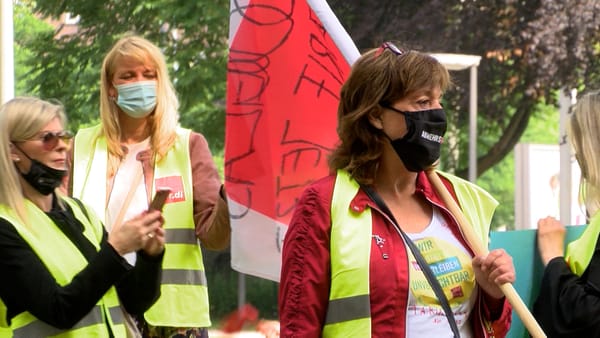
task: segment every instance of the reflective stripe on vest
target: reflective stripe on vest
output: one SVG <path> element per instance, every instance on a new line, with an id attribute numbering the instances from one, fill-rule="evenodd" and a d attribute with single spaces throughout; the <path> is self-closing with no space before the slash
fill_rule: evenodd
<path id="1" fill-rule="evenodd" d="M 172 187 L 172 193 L 163 209 L 163 216 L 165 220 L 166 240 L 161 286 L 161 296 L 151 308 L 144 315 L 145 319 L 154 326 L 185 327 L 211 327 L 209 310 L 207 285 L 202 256 L 196 236 L 193 215 L 193 185 L 189 150 L 190 130 L 178 128 L 176 141 L 165 157 L 155 164 L 153 190 L 159 185 Z M 106 177 L 107 169 L 107 149 L 105 137 L 99 135 L 99 126 L 78 131 L 75 141 L 73 194 L 79 193 L 82 199 L 102 211 L 101 216 L 105 217 L 106 181 L 88 179 L 92 177 Z"/>
<path id="2" fill-rule="evenodd" d="M 372 237 L 371 216 L 371 210 L 367 208 L 359 213 L 350 210 L 350 203 L 360 189 L 358 183 L 351 178 L 346 171 L 339 170 L 336 177 L 333 193 L 331 208 L 331 235 L 330 239 L 331 265 L 331 283 L 329 301 L 323 333 L 323 337 L 370 337 L 371 331 L 369 286 L 369 262 Z"/>
<path id="3" fill-rule="evenodd" d="M 4 205 L 0 206 L 0 216 L 10 222 L 15 228 L 23 239 L 27 242 L 55 279 L 59 285 L 69 284 L 73 277 L 87 266 L 88 262 L 77 248 L 49 218 L 46 214 L 29 201 L 25 199 L 25 207 L 29 224 L 44 224 L 48 225 L 32 227 L 22 223 L 15 213 Z M 111 287 L 100 300 L 92 310 L 70 329 L 66 330 L 57 329 L 39 320 L 27 312 L 20 313 L 12 319 L 11 328 L 15 337 L 42 337 L 51 336 L 62 337 L 107 336 L 109 331 L 108 324 L 115 337 L 126 337 L 126 330 L 117 294 L 115 288 Z M 72 208 L 75 217 L 84 225 L 83 234 L 98 251 L 103 233 L 101 222 L 89 211 L 90 221 L 83 213 L 76 202 L 68 198 L 62 199 Z"/>
<path id="4" fill-rule="evenodd" d="M 103 326 L 105 325 L 102 313 L 102 308 L 97 305 L 84 317 L 70 329 L 68 330 L 59 329 L 51 326 L 37 319 L 24 326 L 14 330 L 14 338 L 44 337 L 47 336 L 66 337 L 70 336 L 75 337 L 86 336 L 93 333 L 88 329 L 96 325 Z M 115 324 L 124 324 L 123 311 L 118 307 L 112 307 L 108 309 Z"/>
<path id="5" fill-rule="evenodd" d="M 372 224 L 371 209 L 367 208 L 360 213 L 351 210 L 350 205 L 360 188 L 358 183 L 350 177 L 346 171 L 338 170 L 333 192 L 331 211 L 331 250 L 332 277 L 330 297 L 323 334 L 324 337 L 369 337 L 371 333 L 371 328 L 369 288 L 369 271 Z M 475 233 L 482 238 L 483 243 L 487 246 L 489 228 L 494 211 L 498 203 L 489 193 L 474 184 L 452 175 L 438 172 L 452 183 L 458 202 L 466 217 L 473 227 Z"/>
<path id="6" fill-rule="evenodd" d="M 595 250 L 597 240 L 600 233 L 600 212 L 597 212 L 590 220 L 589 225 L 584 230 L 578 239 L 573 241 L 567 245 L 565 259 L 573 273 L 580 276 L 584 273 L 591 260 L 593 254 Z"/>

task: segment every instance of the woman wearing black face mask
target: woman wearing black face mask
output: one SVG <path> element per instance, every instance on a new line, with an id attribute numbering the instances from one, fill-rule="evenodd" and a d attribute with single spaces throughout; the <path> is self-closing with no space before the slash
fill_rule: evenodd
<path id="1" fill-rule="evenodd" d="M 502 250 L 494 250 L 484 257 L 477 257 L 459 230 L 458 224 L 424 172 L 439 159 L 441 146 L 446 129 L 446 118 L 439 99 L 450 83 L 448 71 L 433 57 L 414 51 L 403 52 L 389 42 L 360 56 L 341 90 L 338 112 L 338 133 L 340 140 L 329 161 L 332 174 L 316 182 L 303 193 L 297 205 L 284 240 L 279 303 L 282 336 L 367 337 L 504 337 L 510 325 L 511 310 L 498 285 L 515 280 L 512 258 Z M 444 173 L 441 179 L 473 223 L 476 233 L 486 238 L 496 201 L 479 187 Z"/>
<path id="2" fill-rule="evenodd" d="M 115 227 L 107 234 L 97 216 L 80 202 L 62 195 L 59 187 L 67 173 L 67 152 L 72 136 L 64 128 L 66 121 L 62 106 L 34 98 L 18 97 L 0 106 L 0 219 L 0 279 L 0 336 L 23 337 L 127 337 L 136 333 L 128 331 L 123 309 L 132 312 L 143 312 L 152 305 L 159 295 L 161 265 L 164 248 L 163 220 L 160 211 L 147 212 Z M 137 251 L 138 262 L 135 267 L 128 264 L 122 255 Z"/>

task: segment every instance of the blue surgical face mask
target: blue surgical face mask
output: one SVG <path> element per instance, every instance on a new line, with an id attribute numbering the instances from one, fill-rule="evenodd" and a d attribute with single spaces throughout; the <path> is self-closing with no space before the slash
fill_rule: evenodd
<path id="1" fill-rule="evenodd" d="M 141 82 L 127 83 L 129 84 L 114 85 L 118 93 L 118 97 L 116 103 L 126 114 L 133 118 L 143 118 L 149 115 L 156 106 L 156 81 L 139 81 Z"/>

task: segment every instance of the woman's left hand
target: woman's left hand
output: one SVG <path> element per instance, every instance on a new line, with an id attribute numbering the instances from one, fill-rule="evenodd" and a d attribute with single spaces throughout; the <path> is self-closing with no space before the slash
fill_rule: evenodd
<path id="1" fill-rule="evenodd" d="M 496 249 L 491 251 L 485 256 L 479 256 L 474 258 L 472 262 L 476 280 L 479 286 L 489 295 L 494 298 L 499 299 L 504 296 L 502 291 L 499 286 L 506 283 L 513 283 L 515 280 L 515 272 L 512 257 L 506 253 L 503 249 Z"/>

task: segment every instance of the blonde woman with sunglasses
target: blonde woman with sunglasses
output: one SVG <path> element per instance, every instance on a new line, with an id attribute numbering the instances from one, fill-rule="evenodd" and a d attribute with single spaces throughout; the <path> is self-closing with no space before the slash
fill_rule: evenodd
<path id="1" fill-rule="evenodd" d="M 18 97 L 0 106 L 0 244 L 0 326 L 9 331 L 8 337 L 128 337 L 136 333 L 127 331 L 125 324 L 126 311 L 138 312 L 148 309 L 159 296 L 159 280 L 164 247 L 163 219 L 159 211 L 144 212 L 106 232 L 101 222 L 92 210 L 79 201 L 62 195 L 59 187 L 67 173 L 67 153 L 73 136 L 65 129 L 66 119 L 62 105 L 30 97 Z M 131 253 L 137 255 L 139 263 L 133 268 L 122 256 Z M 149 239 L 147 233 L 157 234 Z"/>

